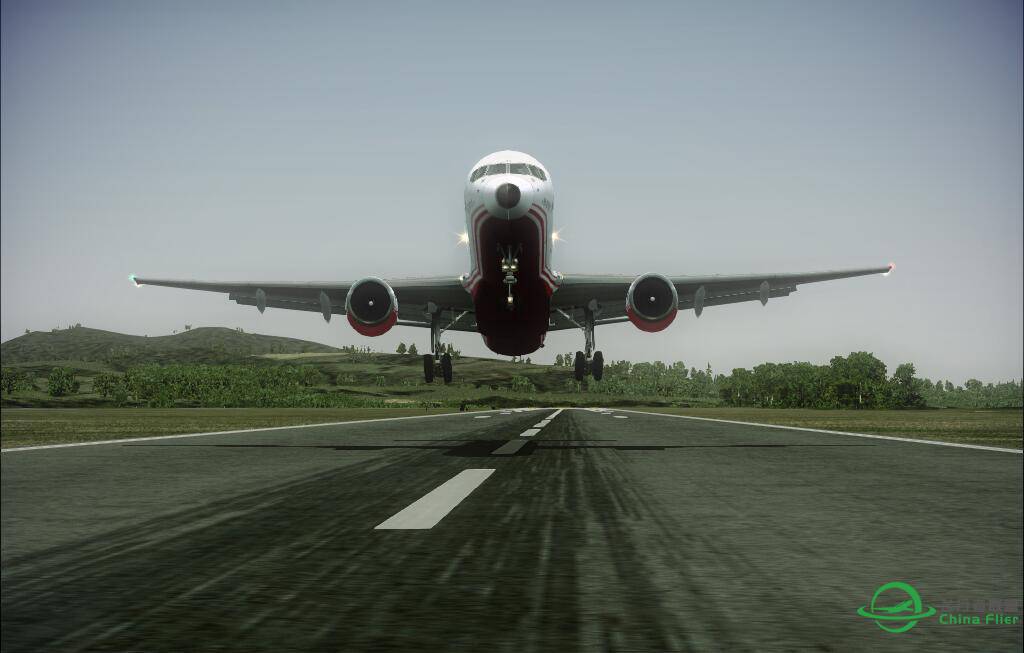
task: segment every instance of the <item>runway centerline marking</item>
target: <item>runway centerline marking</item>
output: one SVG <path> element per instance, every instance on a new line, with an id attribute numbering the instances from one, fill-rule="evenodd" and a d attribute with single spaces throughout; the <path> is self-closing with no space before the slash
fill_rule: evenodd
<path id="1" fill-rule="evenodd" d="M 812 428 L 750 422 L 693 416 L 640 411 L 626 409 L 622 410 L 640 415 L 697 420 L 766 428 L 829 434 L 921 444 L 989 451 L 1005 453 L 1024 454 L 1024 450 L 1013 449 L 1000 447 L 909 438 L 819 429 Z"/>
<path id="2" fill-rule="evenodd" d="M 496 469 L 466 469 L 456 475 L 377 526 L 374 530 L 412 530 L 432 528 L 438 523 L 493 473 Z"/>
<path id="3" fill-rule="evenodd" d="M 514 455 L 520 451 L 525 445 L 529 443 L 529 440 L 524 440 L 521 439 L 517 440 L 510 440 L 508 441 L 497 449 L 491 452 L 491 455 L 507 455 L 509 456 Z"/>
<path id="4" fill-rule="evenodd" d="M 531 437 L 535 435 L 540 432 L 541 428 L 532 428 L 528 429 L 520 434 L 520 437 Z"/>

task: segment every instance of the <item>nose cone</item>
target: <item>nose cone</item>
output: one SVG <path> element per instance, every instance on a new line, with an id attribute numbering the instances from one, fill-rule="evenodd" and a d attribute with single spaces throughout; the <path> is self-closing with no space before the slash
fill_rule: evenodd
<path id="1" fill-rule="evenodd" d="M 499 206 L 504 209 L 511 209 L 515 207 L 519 204 L 521 197 L 521 191 L 517 185 L 510 183 L 503 183 L 496 189 L 496 200 Z"/>

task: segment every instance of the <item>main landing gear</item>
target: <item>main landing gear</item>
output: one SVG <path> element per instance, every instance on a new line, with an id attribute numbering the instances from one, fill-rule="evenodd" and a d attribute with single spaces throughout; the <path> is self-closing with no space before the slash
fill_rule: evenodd
<path id="1" fill-rule="evenodd" d="M 440 311 L 431 305 L 427 307 L 434 309 L 428 311 L 431 321 L 431 354 L 425 354 L 423 358 L 424 378 L 427 383 L 433 383 L 438 370 L 445 385 L 450 384 L 453 378 L 452 358 L 440 341 L 440 336 L 443 331 L 440 325 Z"/>
<path id="2" fill-rule="evenodd" d="M 581 383 L 586 377 L 588 373 L 598 382 L 603 378 L 603 354 L 600 350 L 595 352 L 595 319 L 596 307 L 592 301 L 584 311 L 585 322 L 582 327 L 585 337 L 585 351 L 577 351 L 574 360 L 574 378 Z"/>
<path id="3" fill-rule="evenodd" d="M 450 354 L 446 353 L 439 356 L 432 354 L 426 354 L 423 356 L 424 372 L 424 378 L 427 383 L 433 383 L 438 366 L 444 384 L 451 384 L 453 377 L 452 359 Z"/>

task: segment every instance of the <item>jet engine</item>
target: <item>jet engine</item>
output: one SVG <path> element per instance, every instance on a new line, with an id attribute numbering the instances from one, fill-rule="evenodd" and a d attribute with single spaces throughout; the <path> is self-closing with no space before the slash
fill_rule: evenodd
<path id="1" fill-rule="evenodd" d="M 398 304 L 393 288 L 383 280 L 375 277 L 367 277 L 359 280 L 352 284 L 346 297 L 345 306 L 348 321 L 357 332 L 365 336 L 378 336 L 384 334 L 394 326 L 398 318 Z"/>
<path id="2" fill-rule="evenodd" d="M 629 287 L 626 299 L 626 313 L 631 322 L 640 329 L 647 332 L 661 331 L 670 325 L 676 316 L 678 305 L 678 297 L 676 289 L 669 279 L 659 274 L 649 273 L 637 277 Z"/>

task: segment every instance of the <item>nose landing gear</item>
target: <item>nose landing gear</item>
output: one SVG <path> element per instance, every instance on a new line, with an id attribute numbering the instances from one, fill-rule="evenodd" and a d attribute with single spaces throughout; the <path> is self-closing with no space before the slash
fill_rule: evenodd
<path id="1" fill-rule="evenodd" d="M 506 286 L 506 309 L 511 311 L 514 307 L 513 287 L 518 281 L 517 276 L 519 268 L 519 261 L 518 256 L 521 249 L 521 245 L 516 245 L 514 250 L 512 245 L 506 247 L 499 244 L 498 248 L 501 259 L 500 267 L 504 277 L 503 282 Z"/>

